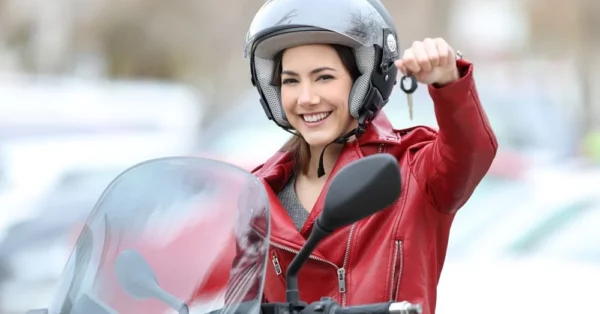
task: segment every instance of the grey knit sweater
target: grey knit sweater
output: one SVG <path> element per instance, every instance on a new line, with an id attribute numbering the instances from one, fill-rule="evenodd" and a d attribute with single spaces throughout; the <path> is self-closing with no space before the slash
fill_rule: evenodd
<path id="1" fill-rule="evenodd" d="M 285 185 L 278 195 L 280 201 L 288 213 L 290 217 L 299 231 L 301 230 L 309 215 L 309 213 L 303 206 L 300 202 L 295 191 L 295 181 L 296 177 L 294 173 Z"/>

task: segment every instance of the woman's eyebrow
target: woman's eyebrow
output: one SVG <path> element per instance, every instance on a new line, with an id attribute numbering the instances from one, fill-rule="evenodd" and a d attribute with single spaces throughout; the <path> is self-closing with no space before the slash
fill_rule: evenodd
<path id="1" fill-rule="evenodd" d="M 327 70 L 333 71 L 337 71 L 335 69 L 328 67 L 321 67 L 314 69 L 309 73 L 312 75 L 314 75 Z M 284 74 L 292 76 L 298 76 L 300 75 L 296 72 L 289 70 L 284 70 L 282 71 L 282 75 Z"/>

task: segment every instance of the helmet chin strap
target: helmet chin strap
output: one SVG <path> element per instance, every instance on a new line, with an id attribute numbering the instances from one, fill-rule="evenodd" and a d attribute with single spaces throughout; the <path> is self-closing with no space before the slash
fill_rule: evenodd
<path id="1" fill-rule="evenodd" d="M 338 138 L 324 147 L 320 155 L 319 160 L 319 164 L 317 172 L 318 178 L 322 177 L 325 173 L 323 160 L 324 158 L 324 153 L 326 148 L 330 145 L 335 143 L 336 144 L 343 144 L 347 143 L 350 138 L 355 135 L 357 135 L 361 132 L 361 128 L 356 128 Z M 303 136 L 297 132 L 293 132 L 287 129 L 283 129 L 293 135 L 301 137 Z"/>
<path id="2" fill-rule="evenodd" d="M 364 133 L 367 126 L 372 117 L 374 117 L 374 113 L 368 109 L 365 113 L 361 114 L 358 120 L 358 126 L 325 146 L 322 151 L 319 158 L 319 163 L 317 173 L 318 179 L 325 175 L 324 164 L 324 155 L 326 148 L 333 144 L 346 144 L 352 136 L 356 136 L 357 138 Z M 293 135 L 302 137 L 302 135 L 297 132 L 294 132 L 286 128 L 282 128 L 286 131 Z"/>
<path id="3" fill-rule="evenodd" d="M 359 116 L 358 122 L 358 126 L 354 129 L 339 137 L 335 140 L 324 147 L 320 155 L 319 159 L 319 163 L 317 173 L 318 179 L 325 175 L 324 164 L 324 154 L 327 147 L 332 144 L 346 144 L 352 136 L 360 137 L 364 133 L 366 128 L 368 124 L 374 116 L 374 112 L 368 110 Z"/>
<path id="4" fill-rule="evenodd" d="M 352 136 L 360 134 L 359 133 L 359 129 L 361 128 L 356 128 L 338 138 L 324 147 L 320 155 L 319 159 L 319 163 L 317 173 L 318 178 L 320 178 L 325 175 L 324 164 L 324 154 L 327 147 L 332 144 L 343 144 L 347 143 Z"/>

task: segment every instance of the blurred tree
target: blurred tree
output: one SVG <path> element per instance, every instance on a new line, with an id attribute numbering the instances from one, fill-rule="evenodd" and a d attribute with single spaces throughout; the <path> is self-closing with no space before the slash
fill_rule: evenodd
<path id="1" fill-rule="evenodd" d="M 583 131 L 586 133 L 596 131 L 600 126 L 600 94 L 594 93 L 597 88 L 597 72 L 600 67 L 600 1 L 594 0 L 582 0 L 579 6 L 579 25 L 580 36 L 578 60 L 580 74 L 583 82 L 582 91 L 584 109 L 583 116 Z"/>
<path id="2" fill-rule="evenodd" d="M 600 163 L 600 131 L 596 130 L 587 134 L 584 138 L 583 143 L 583 148 L 584 154 L 594 162 Z"/>
<path id="3" fill-rule="evenodd" d="M 263 2 L 259 0 L 249 0 L 241 2 L 233 0 L 209 1 L 184 0 L 173 2 L 167 2 L 158 0 L 128 1 L 107 0 L 110 4 L 104 6 L 102 12 L 93 24 L 99 29 L 99 44 L 107 61 L 109 75 L 113 77 L 160 78 L 178 81 L 200 87 L 205 93 L 211 105 L 219 108 L 227 105 L 234 100 L 232 90 L 236 91 L 249 82 L 248 75 L 242 76 L 241 73 L 246 73 L 246 66 L 242 58 L 242 49 L 244 36 L 251 17 L 247 12 L 255 11 Z"/>
<path id="4" fill-rule="evenodd" d="M 581 120 L 579 133 L 583 135 L 593 129 L 594 125 L 600 124 L 600 99 L 594 94 L 595 86 L 595 73 L 600 65 L 600 32 L 597 31 L 600 27 L 600 1 L 594 0 L 575 0 L 571 1 L 551 0 L 535 0 L 529 2 L 530 6 L 532 33 L 531 51 L 539 56 L 564 57 L 574 57 L 576 61 L 578 74 L 581 81 L 582 106 L 579 117 Z"/>
<path id="5" fill-rule="evenodd" d="M 401 50 L 409 48 L 415 40 L 422 40 L 427 37 L 441 37 L 448 36 L 446 29 L 448 25 L 448 11 L 453 0 L 428 0 L 420 1 L 398 0 L 381 0 L 392 16 L 398 30 L 398 34 Z"/>
<path id="6" fill-rule="evenodd" d="M 31 26 L 31 20 L 23 18 L 21 14 L 16 14 L 11 1 L 7 0 L 2 0 L 0 3 L 0 46 L 5 56 L 11 56 L 7 62 L 17 63 L 15 64 L 3 64 L 1 65 L 10 69 L 17 67 L 22 67 L 28 70 L 35 70 L 33 53 L 29 48 L 33 35 L 33 30 Z"/>
<path id="7" fill-rule="evenodd" d="M 577 44 L 581 41 L 579 23 L 579 12 L 578 8 L 584 0 L 560 1 L 562 0 L 533 0 L 527 2 L 529 6 L 531 37 L 530 51 L 534 54 L 542 56 L 555 56 L 562 57 L 576 52 Z"/>

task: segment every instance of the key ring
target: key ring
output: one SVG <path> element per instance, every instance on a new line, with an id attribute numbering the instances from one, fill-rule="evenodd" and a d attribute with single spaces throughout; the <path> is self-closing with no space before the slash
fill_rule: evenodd
<path id="1" fill-rule="evenodd" d="M 409 73 L 409 74 L 403 76 L 400 81 L 400 86 L 401 90 L 407 94 L 411 94 L 415 92 L 418 86 L 415 76 Z M 406 87 L 405 82 L 410 79 L 410 87 Z"/>

